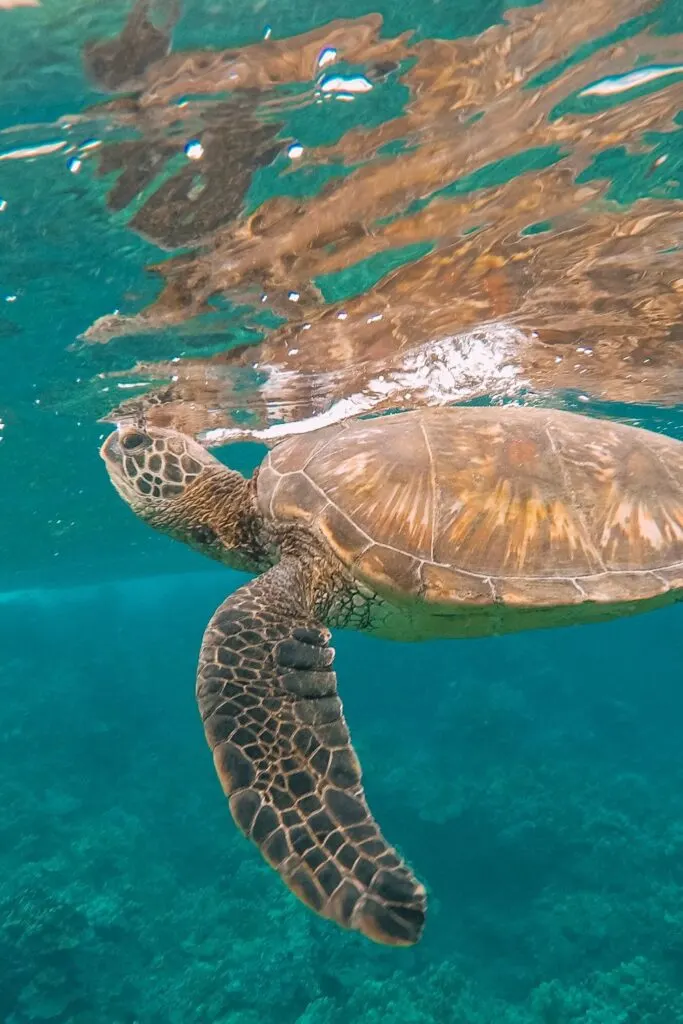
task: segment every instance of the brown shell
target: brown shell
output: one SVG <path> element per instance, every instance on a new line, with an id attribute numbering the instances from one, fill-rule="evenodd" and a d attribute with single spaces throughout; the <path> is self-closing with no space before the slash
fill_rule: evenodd
<path id="1" fill-rule="evenodd" d="M 628 602 L 683 588 L 683 442 L 619 423 L 556 411 L 509 407 L 429 409 L 338 425 L 285 441 L 268 454 L 259 476 L 258 493 L 263 513 L 279 521 L 301 521 L 322 537 L 353 574 L 379 592 L 439 604 L 510 604 L 528 606 L 577 604 L 583 601 Z"/>

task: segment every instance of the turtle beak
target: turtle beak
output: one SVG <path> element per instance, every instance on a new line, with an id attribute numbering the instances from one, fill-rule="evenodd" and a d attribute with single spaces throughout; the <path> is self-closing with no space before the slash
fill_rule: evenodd
<path id="1" fill-rule="evenodd" d="M 105 462 L 120 465 L 124 459 L 119 440 L 119 433 L 118 429 L 109 435 L 100 448 L 100 455 Z"/>
<path id="2" fill-rule="evenodd" d="M 127 477 L 124 466 L 124 453 L 120 444 L 120 433 L 118 428 L 108 436 L 102 445 L 99 453 L 105 464 L 111 482 L 121 497 L 129 504 L 134 501 L 136 494 Z"/>

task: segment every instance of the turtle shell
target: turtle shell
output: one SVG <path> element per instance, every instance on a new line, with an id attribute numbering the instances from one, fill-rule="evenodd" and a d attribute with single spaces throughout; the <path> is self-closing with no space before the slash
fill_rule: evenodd
<path id="1" fill-rule="evenodd" d="M 258 496 L 263 513 L 272 520 L 304 523 L 325 542 L 356 577 L 384 596 L 444 605 L 505 603 L 530 607 L 578 604 L 584 601 L 621 603 L 650 598 L 683 587 L 683 442 L 627 425 L 565 412 L 512 407 L 494 408 L 471 407 L 430 409 L 350 422 L 286 440 L 268 454 L 258 477 Z"/>

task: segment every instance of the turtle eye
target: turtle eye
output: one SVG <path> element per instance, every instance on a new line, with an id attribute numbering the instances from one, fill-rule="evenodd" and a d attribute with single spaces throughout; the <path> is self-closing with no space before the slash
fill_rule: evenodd
<path id="1" fill-rule="evenodd" d="M 120 442 L 123 449 L 130 452 L 145 446 L 149 446 L 149 438 L 145 435 L 137 431 L 132 431 L 123 436 Z"/>

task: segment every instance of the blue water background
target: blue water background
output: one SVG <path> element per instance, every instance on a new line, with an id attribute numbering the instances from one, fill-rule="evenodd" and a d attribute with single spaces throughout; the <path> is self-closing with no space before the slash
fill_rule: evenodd
<path id="1" fill-rule="evenodd" d="M 110 488 L 95 450 L 106 430 L 77 386 L 106 365 L 99 349 L 69 349 L 76 335 L 128 290 L 149 301 L 157 286 L 140 269 L 157 253 L 109 215 L 91 181 L 71 174 L 58 155 L 45 162 L 0 163 L 3 296 L 16 296 L 0 310 L 0 342 L 3 346 L 0 551 L 0 1017 L 3 1024 L 351 1024 L 682 1024 L 683 1014 L 683 608 L 679 606 L 622 622 L 486 640 L 408 646 L 349 634 L 335 636 L 338 673 L 348 721 L 364 768 L 368 799 L 390 842 L 397 845 L 430 889 L 429 923 L 420 946 L 404 951 L 382 949 L 314 917 L 292 897 L 233 827 L 205 745 L 192 691 L 198 645 L 213 608 L 245 578 L 215 567 L 135 521 Z M 49 123 L 94 101 L 80 71 L 78 44 L 117 29 L 124 6 L 46 5 L 34 30 L 25 10 L 2 15 L 0 48 L 7 85 L 0 103 L 2 127 Z M 266 20 L 283 36 L 326 20 L 326 4 L 243 10 L 226 25 L 225 8 L 190 8 L 179 45 L 206 43 L 211 26 L 220 26 L 220 45 L 260 38 Z M 478 32 L 503 14 L 501 6 L 454 1 L 386 8 L 387 33 L 417 26 L 424 35 Z M 608 411 L 683 438 L 683 409 L 626 408 Z M 106 366 L 129 363 L 135 343 L 124 340 Z M 683 25 L 681 0 L 664 7 L 670 29 Z M 625 155 L 612 174 L 627 185 L 632 171 Z M 348 17 L 369 10 L 358 0 L 345 6 Z M 246 467 L 256 455 L 245 449 L 232 457 Z"/>
<path id="2" fill-rule="evenodd" d="M 413 951 L 384 950 L 332 927 L 303 909 L 234 830 L 213 773 L 195 708 L 192 687 L 196 650 L 207 618 L 238 576 L 224 572 L 25 594 L 3 607 L 2 856 L 0 959 L 3 977 L 0 1020 L 294 1022 L 576 1022 L 672 1024 L 683 1019 L 681 917 L 683 849 L 679 608 L 605 626 L 449 644 L 400 645 L 347 634 L 335 638 L 346 712 L 365 771 L 368 797 L 390 841 L 396 842 L 430 887 L 430 920 L 424 939 Z"/>

